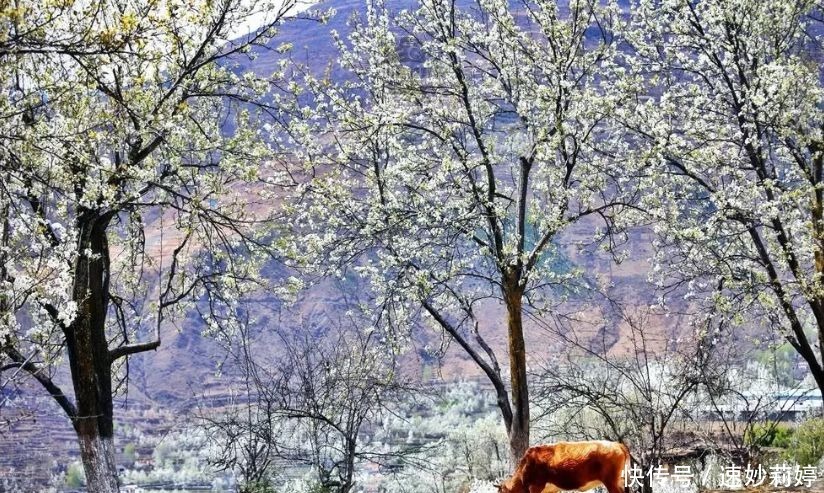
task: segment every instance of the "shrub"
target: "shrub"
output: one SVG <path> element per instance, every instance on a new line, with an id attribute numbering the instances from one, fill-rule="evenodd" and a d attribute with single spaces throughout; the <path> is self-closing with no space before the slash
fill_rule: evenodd
<path id="1" fill-rule="evenodd" d="M 789 442 L 785 455 L 787 459 L 792 461 L 801 466 L 813 465 L 817 465 L 824 455 L 824 418 L 814 418 L 806 421 L 799 425 Z"/>
<path id="2" fill-rule="evenodd" d="M 65 479 L 66 484 L 69 488 L 73 488 L 73 489 L 82 487 L 85 483 L 85 478 L 83 469 L 80 463 L 76 462 L 72 462 L 68 467 Z"/>
<path id="3" fill-rule="evenodd" d="M 134 443 L 129 443 L 124 446 L 123 453 L 124 459 L 129 463 L 134 463 L 137 457 L 136 451 L 136 447 Z"/>
<path id="4" fill-rule="evenodd" d="M 239 493 L 275 493 L 275 488 L 271 481 L 267 479 L 262 479 L 255 481 L 249 482 L 245 484 L 239 489 Z"/>
<path id="5" fill-rule="evenodd" d="M 765 424 L 755 424 L 745 433 L 745 442 L 749 445 L 759 447 L 772 447 L 785 448 L 789 447 L 794 434 L 795 430 L 788 425 L 764 423 Z"/>

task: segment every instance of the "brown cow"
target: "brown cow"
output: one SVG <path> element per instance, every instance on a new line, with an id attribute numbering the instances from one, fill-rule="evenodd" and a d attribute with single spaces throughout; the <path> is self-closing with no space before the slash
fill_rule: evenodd
<path id="1" fill-rule="evenodd" d="M 500 493 L 554 493 L 560 490 L 574 490 L 585 491 L 603 484 L 609 493 L 624 493 L 624 479 L 622 474 L 630 459 L 629 449 L 622 443 L 606 441 L 585 441 L 583 442 L 560 442 L 549 445 L 534 446 L 527 450 L 511 478 L 499 486 Z"/>

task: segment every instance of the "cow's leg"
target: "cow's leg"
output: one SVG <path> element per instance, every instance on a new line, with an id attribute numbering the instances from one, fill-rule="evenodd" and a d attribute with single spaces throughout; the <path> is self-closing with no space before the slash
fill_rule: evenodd
<path id="1" fill-rule="evenodd" d="M 624 493 L 625 490 L 624 485 L 624 481 L 622 477 L 612 479 L 614 480 L 603 483 L 606 488 L 608 493 Z"/>
<path id="2" fill-rule="evenodd" d="M 557 493 L 561 490 L 551 483 L 547 483 L 542 487 L 536 485 L 530 486 L 530 493 Z"/>

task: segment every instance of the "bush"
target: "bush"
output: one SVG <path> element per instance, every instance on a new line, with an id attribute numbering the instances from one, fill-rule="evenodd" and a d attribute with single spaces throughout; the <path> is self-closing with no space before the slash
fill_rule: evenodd
<path id="1" fill-rule="evenodd" d="M 135 463 L 137 456 L 136 451 L 136 447 L 134 443 L 129 443 L 124 446 L 123 453 L 124 458 L 126 462 L 131 463 Z"/>
<path id="2" fill-rule="evenodd" d="M 745 433 L 745 440 L 746 444 L 758 447 L 771 447 L 786 448 L 790 446 L 795 430 L 788 425 L 764 423 L 766 424 L 755 424 Z"/>
<path id="3" fill-rule="evenodd" d="M 815 418 L 806 421 L 799 425 L 789 442 L 785 455 L 787 459 L 792 461 L 801 466 L 817 465 L 824 455 L 824 418 Z"/>
<path id="4" fill-rule="evenodd" d="M 70 488 L 74 489 L 82 487 L 85 483 L 85 478 L 83 469 L 81 464 L 77 462 L 73 462 L 68 467 L 65 479 L 66 485 Z"/>
<path id="5" fill-rule="evenodd" d="M 271 481 L 267 479 L 263 479 L 261 480 L 245 483 L 239 490 L 240 493 L 275 493 L 275 488 Z"/>

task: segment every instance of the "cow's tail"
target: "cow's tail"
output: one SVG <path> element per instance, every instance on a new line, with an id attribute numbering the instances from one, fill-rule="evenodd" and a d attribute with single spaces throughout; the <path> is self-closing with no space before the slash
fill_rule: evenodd
<path id="1" fill-rule="evenodd" d="M 619 443 L 619 445 L 625 454 L 626 455 L 625 460 L 624 469 L 626 469 L 631 466 L 631 454 L 629 449 L 627 445 L 623 443 Z"/>
<path id="2" fill-rule="evenodd" d="M 630 486 L 629 480 L 632 468 L 632 457 L 629 449 L 627 445 L 621 442 L 618 443 L 618 444 L 624 454 L 624 462 L 622 465 L 622 470 L 621 474 L 622 482 L 622 486 L 617 489 L 623 493 L 631 490 L 632 489 L 627 487 Z"/>

